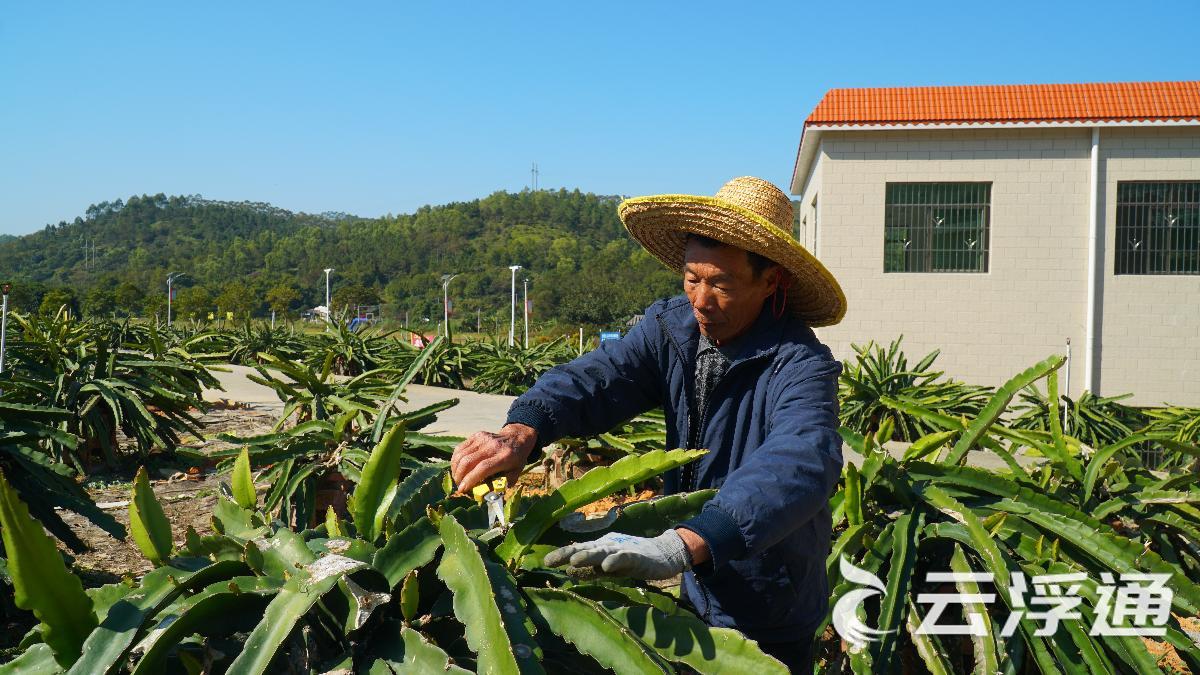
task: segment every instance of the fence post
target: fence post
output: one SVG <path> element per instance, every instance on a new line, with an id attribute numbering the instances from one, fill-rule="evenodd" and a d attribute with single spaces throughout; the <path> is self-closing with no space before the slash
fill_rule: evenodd
<path id="1" fill-rule="evenodd" d="M 1070 398 L 1070 378 L 1071 356 L 1071 337 L 1066 337 L 1066 360 L 1064 366 L 1064 378 L 1063 395 Z M 1067 411 L 1066 406 L 1062 406 L 1062 423 L 1065 429 Z"/>
<path id="2" fill-rule="evenodd" d="M 8 296 L 12 285 L 5 283 L 1 289 L 3 293 L 2 309 L 0 309 L 0 373 L 2 373 L 4 368 L 4 361 L 6 345 L 7 312 Z"/>

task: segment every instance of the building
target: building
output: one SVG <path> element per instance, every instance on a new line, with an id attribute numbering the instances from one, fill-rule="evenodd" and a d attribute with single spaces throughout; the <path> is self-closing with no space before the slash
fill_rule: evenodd
<path id="1" fill-rule="evenodd" d="M 937 367 L 962 380 L 995 385 L 1052 353 L 1071 353 L 1068 394 L 1076 397 L 1085 389 L 1104 395 L 1134 392 L 1134 405 L 1200 405 L 1200 82 L 1136 83 L 901 88 L 829 90 L 805 122 L 790 189 L 799 199 L 796 236 L 840 279 L 848 299 L 849 310 L 841 324 L 818 332 L 841 359 L 852 355 L 851 343 L 886 342 L 902 334 L 910 358 L 941 348 Z"/>

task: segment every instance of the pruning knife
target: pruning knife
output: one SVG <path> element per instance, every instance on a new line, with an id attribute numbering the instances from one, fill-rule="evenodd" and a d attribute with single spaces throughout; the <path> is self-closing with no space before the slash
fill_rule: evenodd
<path id="1" fill-rule="evenodd" d="M 499 476 L 488 483 L 482 483 L 472 489 L 472 495 L 477 503 L 486 503 L 489 523 L 489 528 L 498 526 L 504 528 L 508 526 L 505 514 L 504 494 L 507 487 L 507 479 Z"/>

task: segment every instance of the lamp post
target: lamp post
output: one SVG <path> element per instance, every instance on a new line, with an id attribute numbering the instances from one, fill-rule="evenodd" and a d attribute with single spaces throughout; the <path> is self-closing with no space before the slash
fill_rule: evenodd
<path id="1" fill-rule="evenodd" d="M 173 281 L 178 278 L 185 276 L 185 273 L 174 272 L 169 274 L 167 278 L 168 286 L 168 296 L 167 319 L 167 324 L 169 328 L 172 324 Z"/>
<path id="2" fill-rule="evenodd" d="M 515 279 L 516 271 L 522 268 L 520 265 L 513 265 L 509 267 L 512 274 L 511 297 L 510 326 L 508 345 L 510 347 L 514 346 L 515 328 Z"/>
<path id="3" fill-rule="evenodd" d="M 4 369 L 4 361 L 6 345 L 7 311 L 8 298 L 11 288 L 11 284 L 5 283 L 0 289 L 3 293 L 2 309 L 0 309 L 0 374 Z"/>
<path id="4" fill-rule="evenodd" d="M 523 309 L 524 331 L 524 346 L 527 350 L 529 346 L 529 326 L 528 317 L 529 313 L 528 300 L 528 287 L 529 279 L 526 277 L 523 281 L 524 288 L 523 293 Z"/>
<path id="5" fill-rule="evenodd" d="M 334 268 L 324 268 L 326 291 L 325 305 L 327 312 L 327 319 L 330 319 L 332 310 L 331 305 L 330 282 L 330 273 L 336 269 Z"/>
<path id="6" fill-rule="evenodd" d="M 459 275 L 455 273 L 453 274 L 444 274 L 441 276 L 443 288 L 444 324 L 445 328 L 445 334 L 449 339 L 448 297 L 448 286 L 451 281 Z"/>

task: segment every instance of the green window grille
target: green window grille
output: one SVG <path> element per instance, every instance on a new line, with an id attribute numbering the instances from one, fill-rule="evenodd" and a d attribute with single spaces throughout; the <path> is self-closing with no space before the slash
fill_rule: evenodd
<path id="1" fill-rule="evenodd" d="M 888 183 L 886 187 L 884 272 L 967 273 L 984 273 L 988 272 L 991 183 L 975 182 L 955 182 L 951 183 Z"/>
<path id="2" fill-rule="evenodd" d="M 1119 182 L 1117 189 L 1117 214 L 1115 250 L 1115 275 L 1200 275 L 1200 182 L 1140 182 Z"/>

